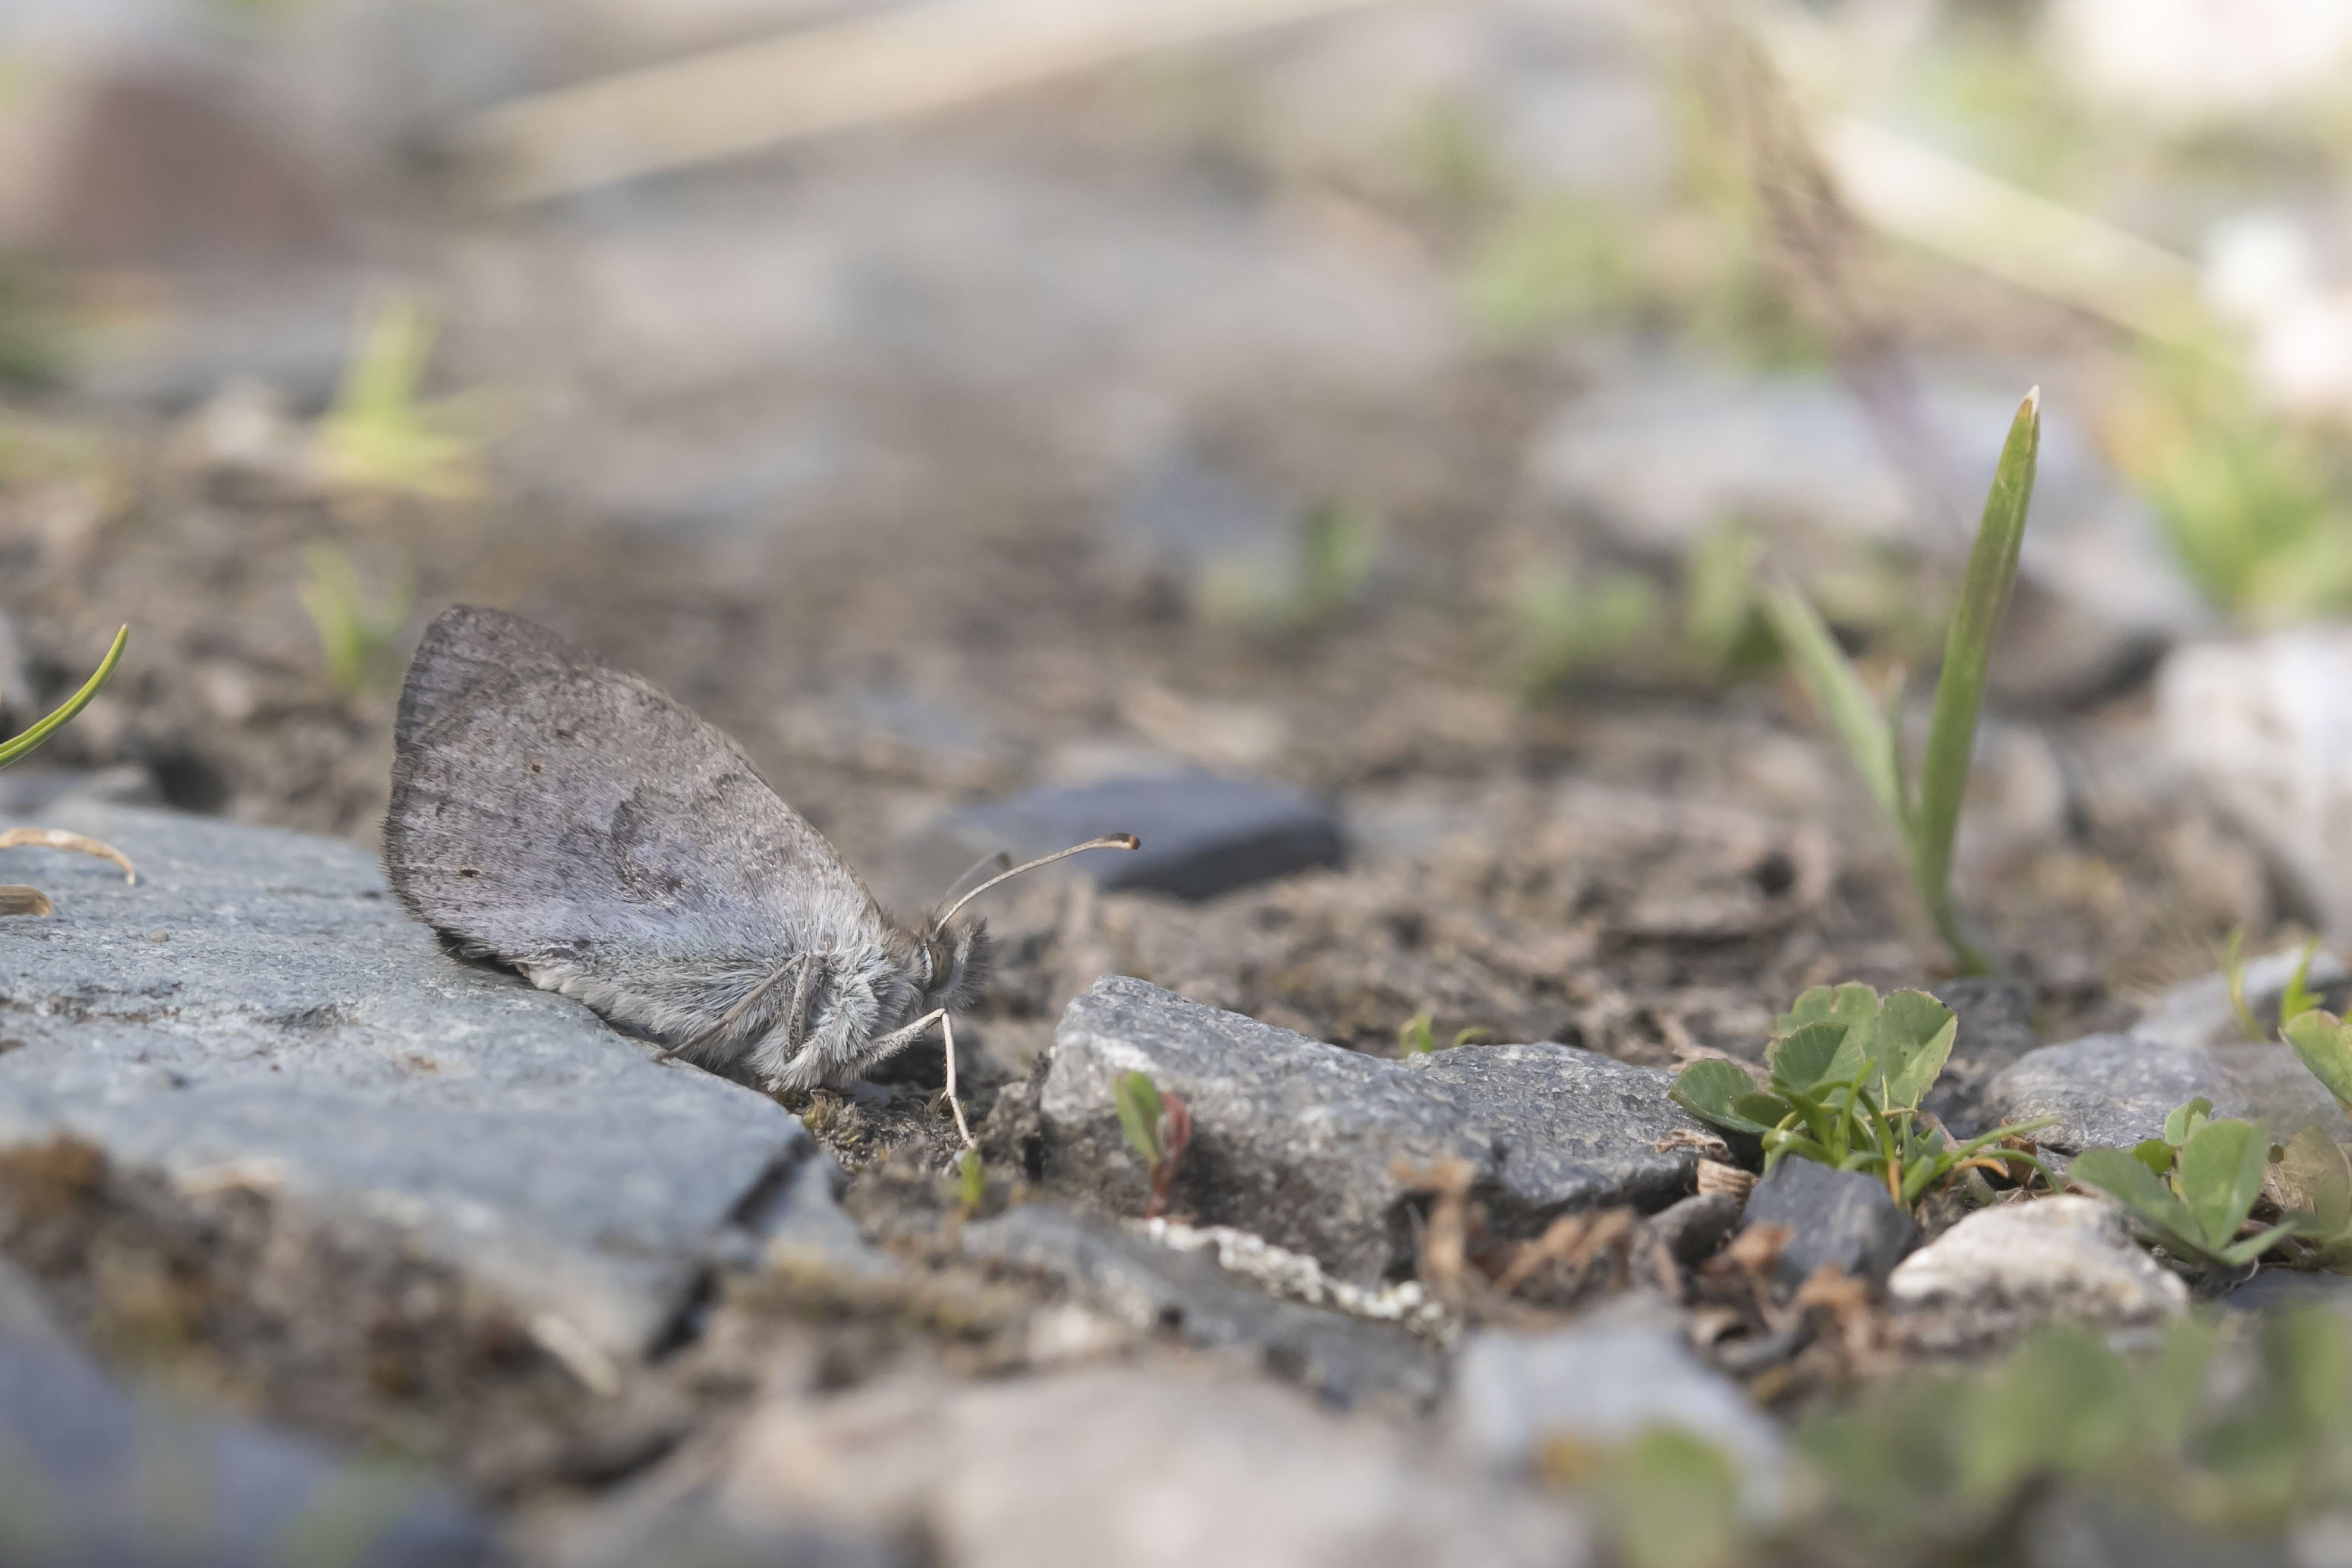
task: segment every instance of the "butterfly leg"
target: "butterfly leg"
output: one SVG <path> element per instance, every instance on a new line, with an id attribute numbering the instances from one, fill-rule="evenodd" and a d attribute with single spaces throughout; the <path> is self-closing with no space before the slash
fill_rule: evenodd
<path id="1" fill-rule="evenodd" d="M 963 1144 L 969 1149 L 976 1149 L 976 1143 L 971 1134 L 957 1092 L 957 1055 L 951 1016 L 942 1010 L 940 1019 L 943 1038 L 946 1079 L 945 1094 Z"/>

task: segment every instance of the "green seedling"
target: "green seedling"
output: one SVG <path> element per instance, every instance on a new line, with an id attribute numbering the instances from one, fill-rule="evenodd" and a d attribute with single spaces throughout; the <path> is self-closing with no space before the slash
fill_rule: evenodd
<path id="1" fill-rule="evenodd" d="M 1208 563 L 1197 584 L 1197 601 L 1209 620 L 1272 631 L 1305 631 L 1325 624 L 1364 597 L 1378 562 L 1383 531 L 1380 513 L 1366 505 L 1346 501 L 1329 501 L 1310 508 L 1297 520 L 1287 560 L 1248 552 Z"/>
<path id="2" fill-rule="evenodd" d="M 111 677 L 127 647 L 128 626 L 121 626 L 97 670 L 69 699 L 16 736 L 0 742 L 0 768 L 5 768 L 26 757 L 87 707 Z M 108 859 L 123 868 L 127 880 L 136 883 L 135 867 L 118 850 L 100 841 L 60 829 L 23 827 L 0 830 L 0 848 L 33 847 L 64 849 Z M 50 900 L 37 889 L 21 885 L 0 885 L 0 916 L 17 915 L 45 916 L 54 911 Z"/>
<path id="3" fill-rule="evenodd" d="M 2242 928 L 2233 928 L 2226 944 L 2222 971 L 2232 1012 L 2245 1037 L 2252 1043 L 2263 1043 L 2267 1037 L 2248 1002 L 2245 984 L 2244 933 Z"/>
<path id="4" fill-rule="evenodd" d="M 1301 528 L 1297 619 L 1307 625 L 1320 624 L 1358 601 L 1370 584 L 1380 550 L 1382 532 L 1381 516 L 1369 507 L 1350 502 L 1331 500 L 1311 509 Z"/>
<path id="5" fill-rule="evenodd" d="M 2175 1258 L 2209 1268 L 2239 1268 L 2294 1237 L 2311 1234 L 2315 1227 L 2306 1217 L 2291 1215 L 2277 1225 L 2245 1235 L 2269 1166 L 2271 1146 L 2264 1122 L 2211 1118 L 2210 1103 L 2200 1100 L 2177 1109 L 2168 1119 L 2162 1139 L 2146 1141 L 2133 1150 L 2091 1149 L 2077 1156 L 2068 1175 L 2074 1184 L 2098 1189 L 2115 1199 Z"/>
<path id="6" fill-rule="evenodd" d="M 394 645 L 409 621 L 414 601 L 413 584 L 406 572 L 397 576 L 371 609 L 352 560 L 340 545 L 321 540 L 306 546 L 302 553 L 309 575 L 297 590 L 316 628 L 323 664 L 331 689 L 345 700 L 394 677 Z"/>
<path id="7" fill-rule="evenodd" d="M 1592 1489 L 1601 1528 L 1624 1568 L 1724 1568 L 1739 1559 L 1743 1537 L 1738 1471 L 1722 1450 L 1703 1437 L 1677 1427 L 1654 1427 L 1608 1455 L 1596 1468 Z"/>
<path id="8" fill-rule="evenodd" d="M 2231 1010 L 2248 1041 L 2262 1044 L 2270 1037 L 2251 1006 L 2246 989 L 2242 929 L 2233 929 L 2225 948 L 2222 969 Z M 2280 998 L 2280 1025 L 2319 1007 L 2321 999 L 2308 988 L 2309 971 L 2320 946 L 2316 937 L 2307 942 Z"/>
<path id="9" fill-rule="evenodd" d="M 1894 712 L 1876 702 L 1811 603 L 1790 586 L 1769 587 L 1763 602 L 1778 637 L 1814 703 L 1839 736 L 1884 816 L 1901 837 L 1918 896 L 1958 963 L 1967 973 L 1990 973 L 1996 966 L 1965 928 L 1949 884 L 1952 852 L 1996 630 L 2013 584 L 2033 482 L 2039 437 L 2039 389 L 2022 402 L 2004 445 L 1948 636 L 1924 756 L 1916 787 L 1908 776 Z"/>
<path id="10" fill-rule="evenodd" d="M 481 487 L 478 423 L 465 399 L 424 400 L 419 391 L 435 334 L 423 308 L 406 295 L 394 295 L 362 315 L 355 334 L 356 344 L 336 401 L 319 428 L 318 448 L 321 469 L 331 481 L 356 490 L 406 493 L 441 500 L 464 500 L 478 494 Z"/>
<path id="11" fill-rule="evenodd" d="M 1513 583 L 1507 604 L 1520 689 L 1530 700 L 1550 695 L 1633 647 L 1657 627 L 1662 609 L 1658 588 L 1645 575 L 1631 571 L 1609 572 L 1587 582 L 1557 566 L 1548 564 L 1523 571 Z"/>
<path id="12" fill-rule="evenodd" d="M 2268 407 L 2247 385 L 2242 355 L 2218 344 L 2214 353 L 2177 352 L 2154 357 L 2144 368 L 2138 395 L 2121 401 L 2107 424 L 2107 446 L 2126 473 L 2150 500 L 2178 556 L 2210 600 L 2221 608 L 2257 624 L 2274 625 L 2335 612 L 2352 605 L 2352 496 L 2340 447 L 2322 426 L 2301 427 Z"/>
<path id="13" fill-rule="evenodd" d="M 2307 942 L 2282 994 L 2280 1007 L 2280 1021 L 2283 1028 L 2296 1018 L 2320 1009 L 2320 998 L 2307 987 L 2309 972 L 2320 946 L 2317 937 Z"/>
<path id="14" fill-rule="evenodd" d="M 958 1194 L 960 1206 L 968 1213 L 978 1209 L 986 1195 L 987 1175 L 982 1157 L 976 1148 L 967 1147 L 960 1152 L 957 1163 Z"/>
<path id="15" fill-rule="evenodd" d="M 1441 1049 L 1450 1049 L 1492 1037 L 1492 1030 L 1480 1026 L 1470 1026 L 1456 1031 L 1442 1047 L 1433 1037 L 1433 1015 L 1424 1012 L 1416 1015 L 1399 1029 L 1399 1055 L 1403 1058 L 1430 1054 Z"/>
<path id="16" fill-rule="evenodd" d="M 1171 1194 L 1173 1181 L 1192 1133 L 1189 1109 L 1179 1096 L 1163 1092 L 1142 1072 L 1130 1071 L 1119 1075 L 1114 1081 L 1114 1099 L 1118 1119 L 1129 1145 L 1148 1167 L 1151 1193 L 1142 1217 L 1149 1219 L 1163 1215 Z"/>
<path id="17" fill-rule="evenodd" d="M 1851 984 L 1809 990 L 1778 1023 L 1768 1054 L 1769 1085 L 1762 1089 L 1735 1063 L 1718 1059 L 1695 1061 L 1679 1075 L 1671 1095 L 1685 1109 L 1718 1128 L 1760 1140 L 1768 1169 L 1790 1155 L 1882 1176 L 1895 1201 L 1909 1208 L 1965 1169 L 2045 1171 L 2032 1154 L 1999 1145 L 2054 1121 L 2049 1117 L 2000 1127 L 1966 1142 L 1956 1142 L 1919 1107 L 1949 1058 L 1958 1024 L 1949 1008 L 1923 992 L 1897 991 L 1882 1001 L 1869 985 Z"/>
<path id="18" fill-rule="evenodd" d="M 1685 553 L 1682 564 L 1683 651 L 1693 669 L 1705 679 L 1717 681 L 1748 661 L 1750 647 L 1759 636 L 1758 566 L 1761 543 L 1751 531 L 1733 521 L 1708 531 Z"/>

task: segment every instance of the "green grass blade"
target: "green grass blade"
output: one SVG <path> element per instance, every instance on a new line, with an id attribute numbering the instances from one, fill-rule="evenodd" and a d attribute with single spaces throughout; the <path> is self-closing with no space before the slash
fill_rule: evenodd
<path id="1" fill-rule="evenodd" d="M 1972 748 L 1991 656 L 1993 638 L 2014 582 L 2033 483 L 2039 440 L 2039 388 L 2021 404 L 2000 456 L 1947 643 L 1944 664 L 1937 683 L 1922 773 L 1914 850 L 1924 897 L 1960 957 L 1983 964 L 1958 937 L 1948 887 L 1951 852 L 1969 776 Z"/>
<path id="2" fill-rule="evenodd" d="M 17 736 L 0 742 L 0 767 L 6 767 L 41 744 L 48 736 L 77 715 L 92 700 L 112 674 L 127 646 L 128 625 L 121 627 L 99 668 L 79 691 L 64 704 Z"/>
<path id="3" fill-rule="evenodd" d="M 1899 792 L 1893 731 L 1852 664 L 1808 599 L 1791 587 L 1777 584 L 1766 589 L 1761 601 L 1774 632 L 1813 702 L 1836 732 L 1888 822 L 1901 831 L 1908 815 Z"/>

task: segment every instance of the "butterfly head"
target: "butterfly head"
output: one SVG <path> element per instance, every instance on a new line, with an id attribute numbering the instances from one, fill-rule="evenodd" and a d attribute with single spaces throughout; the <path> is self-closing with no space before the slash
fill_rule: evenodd
<path id="1" fill-rule="evenodd" d="M 929 921 L 911 936 L 906 968 L 921 998 L 917 1012 L 943 1009 L 955 1014 L 974 1004 L 985 989 L 991 967 L 991 944 L 984 921 L 975 918 Z"/>

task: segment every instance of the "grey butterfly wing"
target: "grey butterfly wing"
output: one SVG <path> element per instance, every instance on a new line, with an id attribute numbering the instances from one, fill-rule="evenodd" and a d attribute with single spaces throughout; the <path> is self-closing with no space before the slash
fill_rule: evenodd
<path id="1" fill-rule="evenodd" d="M 394 721 L 395 747 L 403 752 L 449 703 L 496 673 L 535 661 L 593 666 L 594 658 L 551 631 L 508 612 L 470 605 L 453 605 L 436 618 L 424 634 L 405 677 Z"/>
<path id="2" fill-rule="evenodd" d="M 488 672 L 438 703 L 397 752 L 385 838 L 386 865 L 395 891 L 416 916 L 457 938 L 466 951 L 511 963 L 541 986 L 561 991 L 676 1046 L 698 1039 L 793 955 L 878 942 L 884 921 L 870 894 L 817 831 L 776 796 L 730 740 L 644 680 L 591 664 L 542 656 L 520 642 L 523 662 Z M 791 986 L 772 986 L 705 1058 L 733 1055 L 762 1033 L 791 1002 Z"/>

